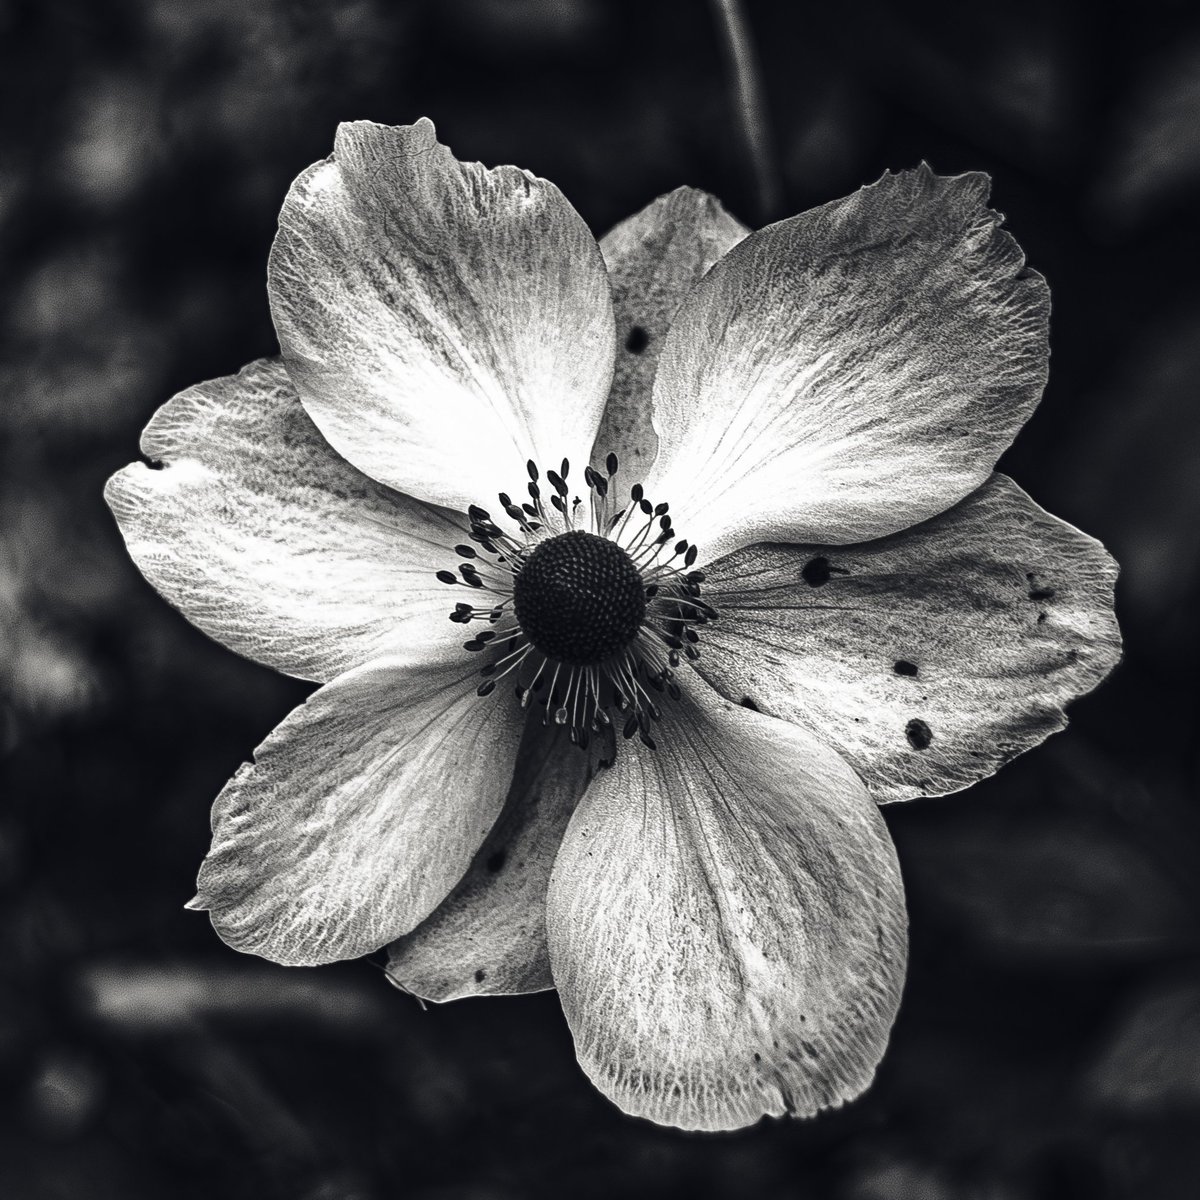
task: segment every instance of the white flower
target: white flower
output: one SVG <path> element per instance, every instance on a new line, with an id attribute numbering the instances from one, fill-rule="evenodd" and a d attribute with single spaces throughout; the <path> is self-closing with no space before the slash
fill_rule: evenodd
<path id="1" fill-rule="evenodd" d="M 160 591 L 200 627 L 238 653 L 324 685 L 274 731 L 218 797 L 197 900 L 229 945 L 289 964 L 319 964 L 391 946 L 390 972 L 407 990 L 432 999 L 557 987 L 585 1071 L 623 1110 L 688 1129 L 734 1128 L 766 1114 L 811 1114 L 865 1089 L 884 1050 L 904 979 L 906 922 L 899 868 L 877 803 L 962 788 L 1064 725 L 1063 703 L 1094 686 L 1117 660 L 1113 564 L 1100 545 L 1044 512 L 992 466 L 1038 401 L 1047 373 L 1048 290 L 986 206 L 987 178 L 905 172 L 812 211 L 749 234 L 708 195 L 681 188 L 596 241 L 555 186 L 519 170 L 456 162 L 425 120 L 412 127 L 342 126 L 331 158 L 304 171 L 287 196 L 270 262 L 269 291 L 283 356 L 181 393 L 152 418 L 141 445 L 149 460 L 116 474 L 107 493 L 135 561 Z"/>

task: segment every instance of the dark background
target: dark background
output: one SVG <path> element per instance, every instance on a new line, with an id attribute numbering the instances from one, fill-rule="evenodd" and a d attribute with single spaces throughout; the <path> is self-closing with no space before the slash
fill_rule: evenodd
<path id="1" fill-rule="evenodd" d="M 781 212 L 758 212 L 709 7 L 702 3 L 500 0 L 314 3 L 195 0 L 59 4 L 0 1 L 0 472 L 0 1195 L 14 1199 L 256 1198 L 477 1200 L 588 1195 L 940 1200 L 1195 1196 L 1200 1164 L 1200 824 L 1195 801 L 1200 380 L 1197 207 L 1200 200 L 1200 30 L 1183 25 L 1188 3 L 1108 7 L 750 3 L 784 196 Z M 308 689 L 216 647 L 155 596 L 130 564 L 99 494 L 106 475 L 133 458 L 145 419 L 175 391 L 274 351 L 264 268 L 282 196 L 299 169 L 328 153 L 340 118 L 406 123 L 424 113 L 460 157 L 519 164 L 557 181 L 597 232 L 681 182 L 710 189 L 750 223 L 795 212 L 926 157 L 938 171 L 990 170 L 995 203 L 1054 293 L 1053 362 L 1047 397 L 1002 464 L 1039 502 L 1107 542 L 1124 566 L 1119 601 L 1127 659 L 1099 692 L 1075 705 L 1072 728 L 966 794 L 888 809 L 911 899 L 912 961 L 905 1002 L 876 1085 L 859 1103 L 809 1123 L 773 1122 L 732 1136 L 692 1137 L 623 1118 L 584 1081 L 554 994 L 419 1008 L 368 962 L 289 972 L 225 950 L 202 916 L 183 912 L 207 839 L 208 804 L 235 766 Z"/>

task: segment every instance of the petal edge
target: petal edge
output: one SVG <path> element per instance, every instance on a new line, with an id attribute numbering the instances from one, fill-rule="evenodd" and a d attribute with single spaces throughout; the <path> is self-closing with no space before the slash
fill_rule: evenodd
<path id="1" fill-rule="evenodd" d="M 584 463 L 601 416 L 613 362 L 614 326 L 607 274 L 599 248 L 584 222 L 553 184 L 513 167 L 487 168 L 455 159 L 426 118 L 411 127 L 354 122 L 339 126 L 333 156 L 303 171 L 287 194 L 268 268 L 271 306 L 285 361 L 313 420 L 339 452 L 370 476 L 411 495 L 461 512 L 521 483 L 526 459 L 556 464 L 564 457 Z"/>
<path id="2" fill-rule="evenodd" d="M 603 1092 L 628 1113 L 687 1129 L 737 1129 L 765 1115 L 808 1115 L 851 1099 L 869 1086 L 899 1004 L 906 953 L 906 919 L 897 858 L 879 812 L 850 768 L 803 731 L 723 701 L 692 677 L 678 719 L 662 723 L 657 752 L 627 741 L 614 768 L 594 780 L 572 818 L 550 882 L 548 924 L 552 969 L 582 1067 Z"/>
<path id="3" fill-rule="evenodd" d="M 1022 250 L 985 203 L 990 181 L 981 173 L 939 178 L 923 164 L 918 170 L 892 174 L 848 197 L 759 230 L 734 247 L 690 294 L 667 338 L 655 383 L 654 414 L 661 445 L 652 488 L 679 515 L 680 529 L 709 561 L 741 545 L 762 541 L 852 543 L 889 534 L 940 513 L 981 484 L 1038 402 L 1048 371 L 1048 292 L 1043 277 L 1025 268 Z"/>

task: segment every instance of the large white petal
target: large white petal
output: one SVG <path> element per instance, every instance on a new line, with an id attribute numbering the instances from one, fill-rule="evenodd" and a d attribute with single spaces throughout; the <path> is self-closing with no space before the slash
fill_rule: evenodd
<path id="1" fill-rule="evenodd" d="M 261 360 L 232 375 L 189 388 L 164 405 L 147 425 L 140 446 L 152 465 L 133 463 L 112 477 L 105 492 L 134 562 L 156 588 L 202 630 L 239 653 L 293 675 L 324 681 L 355 665 L 386 654 L 403 654 L 414 661 L 433 661 L 460 653 L 461 638 L 447 618 L 455 599 L 434 573 L 455 566 L 453 546 L 465 538 L 463 520 L 380 486 L 337 455 L 308 419 L 280 362 Z"/>
<path id="2" fill-rule="evenodd" d="M 310 415 L 336 448 L 372 477 L 417 497 L 460 510 L 520 487 L 530 457 L 549 468 L 568 456 L 582 473 L 601 416 L 613 365 L 614 331 L 609 284 L 599 249 L 583 221 L 554 185 L 515 168 L 459 163 L 424 119 L 413 126 L 391 127 L 360 121 L 339 126 L 333 156 L 305 170 L 294 183 L 284 204 L 268 270 L 271 306 L 286 363 Z"/>
<path id="3" fill-rule="evenodd" d="M 609 452 L 617 453 L 629 483 L 641 481 L 654 462 L 658 440 L 652 424 L 652 391 L 657 363 L 671 323 L 688 292 L 720 258 L 750 232 L 726 211 L 717 198 L 695 188 L 681 187 L 659 198 L 612 229 L 599 243 L 611 280 L 618 344 L 611 389 L 591 459 L 599 469 Z"/>
<path id="4" fill-rule="evenodd" d="M 595 742 L 586 754 L 570 743 L 565 729 L 556 725 L 543 726 L 540 712 L 530 717 L 505 807 L 463 879 L 424 922 L 389 946 L 389 976 L 407 991 L 433 1001 L 446 1001 L 470 995 L 526 993 L 552 988 L 545 927 L 546 893 L 553 863 L 572 812 L 597 767 L 598 757 L 612 755 L 611 741 Z"/>
<path id="5" fill-rule="evenodd" d="M 201 870 L 194 908 L 207 909 L 218 933 L 231 947 L 289 965 L 308 965 L 355 957 L 373 951 L 421 922 L 460 879 L 502 808 L 511 777 L 524 713 L 504 697 L 475 695 L 476 676 L 445 668 L 420 668 L 384 661 L 356 668 L 319 689 L 274 730 L 219 795 L 213 810 L 213 846 Z"/>
<path id="6" fill-rule="evenodd" d="M 1120 637 L 1112 605 L 1117 566 L 1098 542 L 1043 511 L 1014 482 L 999 474 L 953 509 L 910 530 L 866 544 L 846 547 L 762 545 L 744 549 L 709 566 L 704 596 L 721 614 L 706 628 L 698 669 L 721 693 L 806 727 L 843 754 L 881 802 L 963 789 L 1067 724 L 1063 705 L 1094 687 L 1120 658 Z"/>
<path id="7" fill-rule="evenodd" d="M 924 168 L 885 177 L 852 195 L 747 236 L 705 277 L 676 316 L 661 357 L 654 392 L 654 421 L 662 443 L 648 494 L 671 505 L 679 532 L 699 545 L 703 560 L 756 541 L 856 542 L 891 533 L 941 512 L 981 484 L 1038 401 L 1047 374 L 1049 293 L 1041 277 L 1025 269 L 1022 252 L 985 204 L 990 182 L 981 173 L 943 178 Z"/>
<path id="8" fill-rule="evenodd" d="M 548 899 L 548 933 L 553 974 L 583 1067 L 599 1088 L 626 1112 L 689 1129 L 731 1129 L 769 1115 L 808 1115 L 853 1098 L 868 1085 L 885 1047 L 902 988 L 906 953 L 904 900 L 896 856 L 877 808 L 850 767 L 809 735 L 795 727 L 723 701 L 692 676 L 682 701 L 656 729 L 657 752 L 630 741 L 620 747 L 615 767 L 594 779 L 572 818 L 553 872 Z"/>

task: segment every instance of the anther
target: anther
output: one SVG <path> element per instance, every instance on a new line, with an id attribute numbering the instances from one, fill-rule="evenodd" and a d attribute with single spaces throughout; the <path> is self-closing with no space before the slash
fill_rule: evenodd
<path id="1" fill-rule="evenodd" d="M 704 573 L 692 569 L 699 552 L 687 539 L 677 540 L 667 502 L 652 503 L 640 482 L 629 487 L 630 503 L 614 514 L 609 509 L 607 492 L 620 464 L 612 452 L 604 458 L 605 473 L 587 462 L 582 468 L 584 497 L 573 495 L 568 486 L 570 460 L 562 459 L 560 470 L 544 472 L 553 494 L 541 494 L 539 468 L 532 459 L 527 462 L 529 502 L 519 504 L 506 492 L 496 493 L 509 525 L 502 529 L 480 505 L 468 506 L 470 544 L 457 544 L 457 572 L 437 571 L 439 581 L 487 591 L 492 605 L 455 604 L 449 620 L 465 625 L 478 620 L 492 627 L 462 643 L 467 653 L 489 652 L 480 670 L 479 696 L 491 695 L 498 681 L 512 674 L 513 695 L 524 710 L 537 701 L 545 711 L 543 723 L 568 726 L 571 743 L 586 748 L 592 735 L 612 726 L 615 708 L 625 738 L 637 735 L 646 747 L 656 748 L 650 727 L 662 716 L 654 696 L 682 697 L 675 675 L 683 657 L 699 657 L 697 628 L 717 615 L 699 599 Z M 587 501 L 591 515 L 579 515 Z"/>

